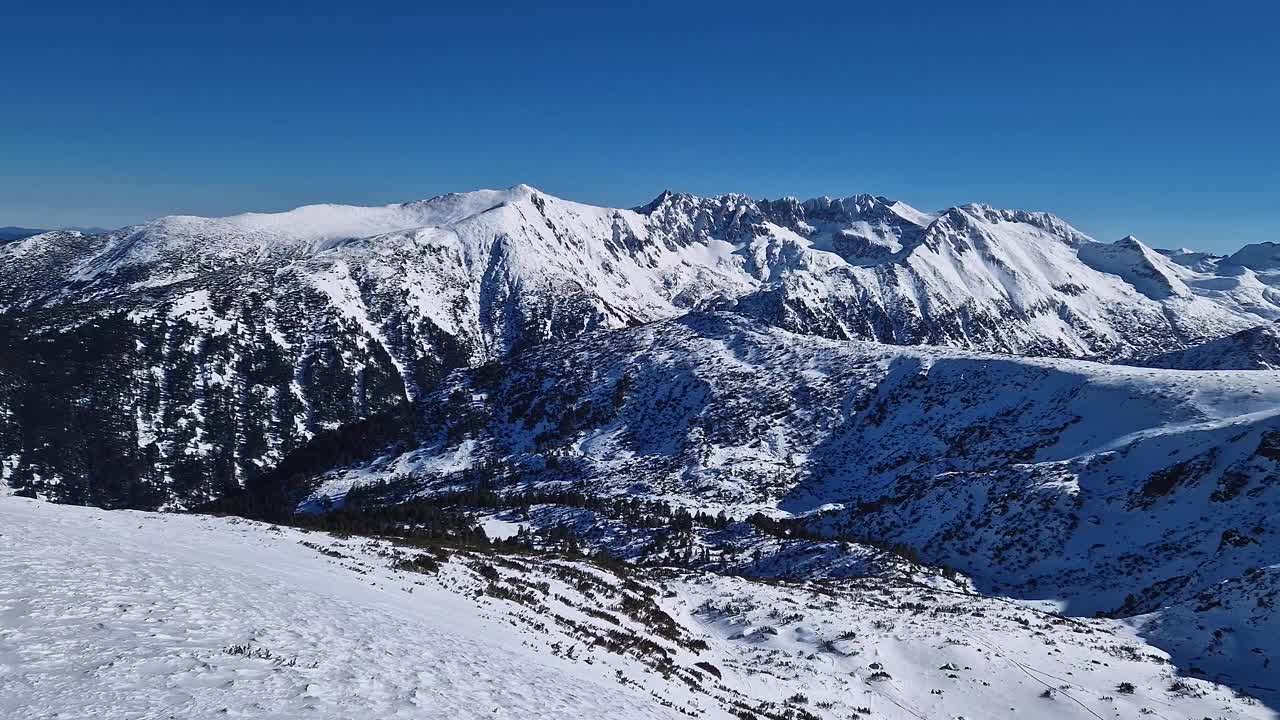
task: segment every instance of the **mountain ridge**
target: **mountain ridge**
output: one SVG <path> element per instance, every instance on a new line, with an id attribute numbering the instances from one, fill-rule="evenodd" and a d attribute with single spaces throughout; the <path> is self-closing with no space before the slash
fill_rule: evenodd
<path id="1" fill-rule="evenodd" d="M 1140 608 L 1190 596 L 1265 559 L 1268 508 L 1280 500 L 1280 453 L 1280 380 L 1274 373 L 1177 371 L 1103 365 L 1086 361 L 1011 357 L 940 348 L 905 348 L 796 335 L 732 313 L 694 314 L 637 328 L 603 333 L 524 354 L 499 370 L 454 374 L 419 406 L 417 444 L 322 474 L 310 497 L 340 499 L 352 486 L 398 477 L 405 497 L 461 486 L 476 468 L 492 468 L 494 486 L 529 489 L 569 484 L 595 497 L 634 494 L 712 513 L 721 507 L 737 518 L 757 512 L 783 516 L 812 516 L 817 528 L 916 546 L 927 560 L 956 567 L 1000 592 L 1072 599 L 1075 613 L 1115 610 L 1132 594 Z M 1225 528 L 1253 540 L 1210 563 Z M 1143 546 L 1166 555 L 1160 562 L 1137 561 Z M 1133 583 L 1123 590 L 1114 583 L 1118 571 Z M 1139 515 L 1150 528 L 1140 531 L 1128 526 Z"/>
<path id="2" fill-rule="evenodd" d="M 103 442 L 151 477 L 129 481 L 153 500 L 101 498 L 101 502 L 180 506 L 207 501 L 272 466 L 307 438 L 430 392 L 451 370 L 500 360 L 540 344 L 667 319 L 693 311 L 732 311 L 802 334 L 904 345 L 940 345 L 1016 354 L 1135 360 L 1199 344 L 1280 317 L 1280 293 L 1247 267 L 1193 271 L 1131 239 L 1114 246 L 1096 242 L 1055 216 L 972 204 L 931 214 L 879 196 L 762 200 L 731 194 L 713 198 L 666 192 L 638 211 L 574 203 L 524 185 L 376 207 L 311 205 L 280 213 L 249 213 L 222 218 L 170 217 L 100 235 L 58 231 L 0 245 L 0 329 L 22 348 L 0 371 L 0 411 L 9 430 L 0 441 L 0 478 L 12 485 L 47 487 L 88 472 L 92 451 L 59 429 L 73 418 L 110 434 Z M 70 348 L 94 344 L 113 350 L 99 358 Z M 88 408 L 79 399 L 87 392 L 110 400 Z M 28 394 L 45 387 L 46 400 Z"/>
<path id="3" fill-rule="evenodd" d="M 893 624 L 867 623 L 865 648 L 840 633 L 842 613 L 809 601 L 810 625 L 745 601 L 769 586 L 774 605 L 850 583 L 860 589 L 847 607 L 882 607 L 868 593 L 913 592 L 892 614 L 933 619 L 907 653 L 965 618 L 1016 606 L 1017 620 L 966 620 L 1006 637 L 1067 639 L 1086 626 L 1132 638 L 1129 649 L 1079 645 L 1079 661 L 1118 662 L 1153 644 L 1138 675 L 1145 692 L 1225 691 L 1158 667 L 1166 650 L 1179 671 L 1262 692 L 1275 648 L 1275 508 L 1280 506 L 1280 373 L 1270 371 L 1280 275 L 1218 256 L 1155 250 L 1132 237 L 1101 244 L 1054 215 L 969 204 L 929 214 L 880 196 L 762 200 L 731 194 L 710 198 L 667 192 L 637 209 L 594 207 L 519 186 L 370 208 L 326 205 L 218 218 L 170 217 L 104 234 L 58 231 L 0 245 L 0 394 L 0 493 L 110 508 L 218 511 L 342 531 L 398 532 L 406 518 L 426 518 L 427 536 L 450 520 L 472 534 L 506 533 L 518 548 L 585 550 L 609 565 L 687 571 L 688 629 L 723 629 L 721 664 L 788 628 L 783 648 L 816 669 L 839 654 L 878 651 Z M 492 563 L 538 574 L 556 566 L 489 554 L 451 567 L 480 597 L 513 598 Z M 908 676 L 955 679 L 963 663 L 937 665 L 932 656 Z M 773 669 L 796 667 L 767 650 L 752 658 Z M 1069 686 L 1032 680 L 1046 703 Z M 1111 702 L 1105 683 L 1089 690 L 1090 701 Z M 586 614 L 607 625 L 616 607 Z M 16 517 L 34 506 L 7 497 Z M 877 660 L 866 682 L 885 681 Z M 411 566 L 440 569 L 424 554 Z"/>

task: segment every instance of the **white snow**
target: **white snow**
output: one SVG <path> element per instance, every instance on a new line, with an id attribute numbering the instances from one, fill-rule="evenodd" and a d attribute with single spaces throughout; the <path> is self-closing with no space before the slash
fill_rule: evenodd
<path id="1" fill-rule="evenodd" d="M 484 530 L 487 537 L 491 540 L 501 540 L 515 537 L 525 525 L 493 515 L 481 518 L 481 526 Z"/>
<path id="2" fill-rule="evenodd" d="M 662 603 L 682 629 L 707 641 L 707 650 L 670 649 L 681 668 L 703 659 L 726 673 L 716 691 L 750 707 L 792 701 L 825 718 L 874 707 L 873 717 L 1275 717 L 1271 710 L 1203 680 L 1176 679 L 1193 668 L 1274 700 L 1276 438 L 1280 428 L 1280 351 L 1272 320 L 1280 316 L 1280 263 L 1274 243 L 1247 247 L 1230 258 L 1149 248 L 1133 238 L 1099 244 L 1053 216 L 971 205 L 932 214 L 870 196 L 805 201 L 794 224 L 742 196 L 665 196 L 645 211 L 584 206 L 519 185 L 378 208 L 325 205 L 220 218 L 172 217 L 96 237 L 54 232 L 0 246 L 0 308 L 137 295 L 128 317 L 140 323 L 159 311 L 200 328 L 189 348 L 238 328 L 223 301 L 261 300 L 264 338 L 303 357 L 314 311 L 362 350 L 385 349 L 415 400 L 414 370 L 491 360 L 522 344 L 650 324 L 522 355 L 545 397 L 558 380 L 609 408 L 613 384 L 629 370 L 640 377 L 614 416 L 573 429 L 555 448 L 600 495 L 631 493 L 703 510 L 799 515 L 828 511 L 829 522 L 906 543 L 972 574 L 974 586 L 1039 601 L 1037 606 L 900 584 L 775 585 L 688 572 L 664 575 Z M 336 539 L 231 520 L 55 507 L 0 497 L 0 717 L 626 717 L 728 716 L 731 707 L 631 657 L 617 659 L 557 624 L 554 615 L 608 625 L 541 560 L 525 569 L 555 586 L 541 615 L 511 601 L 481 599 L 482 584 L 462 559 L 427 579 L 390 569 L 386 543 Z M 442 482 L 484 460 L 511 461 L 534 477 L 546 461 L 535 439 L 561 417 L 516 418 L 473 391 L 472 403 L 496 417 L 477 437 L 437 443 L 327 475 L 314 496 L 339 500 L 353 485 L 402 474 Z M 1264 371 L 1184 372 L 818 339 L 743 320 L 747 315 L 799 332 L 1040 354 L 1125 358 L 1195 346 L 1149 362 L 1196 370 L 1259 368 Z M 864 556 L 814 543 L 779 561 L 801 570 L 863 572 Z M 1125 624 L 1044 616 L 1045 605 L 1088 616 L 1142 593 L 1143 614 Z M 199 402 L 175 422 L 195 427 L 187 452 L 209 451 Z M 504 514 L 482 518 L 490 537 L 514 536 L 521 523 Z M 155 417 L 134 414 L 140 446 L 159 436 Z M 232 370 L 203 369 L 205 382 L 235 388 Z M 0 461 L 0 481 L 20 467 L 15 454 Z M 735 307 L 742 315 L 687 314 L 710 307 Z M 1115 694 L 1118 681 L 1134 682 L 1136 693 Z"/>
<path id="3" fill-rule="evenodd" d="M 457 487 L 462 469 L 484 463 L 515 468 L 521 483 L 580 483 L 599 496 L 641 496 L 696 510 L 744 518 L 754 512 L 803 516 L 837 505 L 826 521 L 834 531 L 906 543 L 933 560 L 965 570 L 986 590 L 1062 603 L 1073 615 L 1115 610 L 1131 595 L 1180 575 L 1187 585 L 1163 585 L 1179 599 L 1264 561 L 1274 535 L 1275 463 L 1263 448 L 1280 429 L 1280 372 L 1179 371 L 1056 359 L 1021 358 L 928 347 L 908 348 L 798 336 L 731 313 L 697 314 L 530 351 L 506 368 L 505 383 L 477 407 L 487 423 L 461 440 L 445 433 L 447 398 L 474 391 L 462 375 L 423 402 L 430 432 L 419 447 L 323 475 L 317 495 L 342 493 L 353 484 L 408 476 L 414 494 Z M 616 383 L 625 375 L 634 380 L 621 405 L 567 432 L 539 440 L 579 403 L 614 408 Z M 1252 540 L 1239 548 L 1219 549 L 1222 533 L 1233 526 Z M 556 388 L 576 388 L 571 404 L 556 406 Z M 538 394 L 546 400 L 535 410 L 523 399 Z M 569 471 L 546 471 L 553 456 Z"/>
<path id="4" fill-rule="evenodd" d="M 325 292 L 332 310 L 355 321 L 374 339 L 403 334 L 384 313 L 392 300 L 417 330 L 444 331 L 474 349 L 476 363 L 494 358 L 520 338 L 523 318 L 540 317 L 543 334 L 564 334 L 571 328 L 618 327 L 677 315 L 710 305 L 782 306 L 782 326 L 827 335 L 920 342 L 922 329 L 940 331 L 942 344 L 1024 353 L 1113 358 L 1155 354 L 1280 318 L 1280 277 L 1213 259 L 1184 265 L 1129 238 L 1112 245 L 1095 242 L 1051 215 L 969 205 L 937 214 L 921 213 L 900 202 L 865 196 L 804 201 L 793 206 L 806 216 L 792 227 L 778 226 L 750 197 L 666 195 L 643 212 L 579 204 L 522 185 L 504 190 L 483 190 L 382 207 L 311 205 L 280 213 L 252 213 L 223 218 L 170 217 L 86 239 L 63 233 L 22 241 L 34 247 L 0 256 L 23 280 L 3 302 L 65 302 L 103 291 L 117 272 L 145 269 L 133 287 L 155 289 L 192 283 L 213 269 L 258 267 Z M 399 364 L 433 348 L 387 348 Z M 288 281 L 270 291 L 288 295 L 296 286 Z"/>
<path id="5" fill-rule="evenodd" d="M 1060 618 L 1033 606 L 885 578 L 802 584 L 772 583 L 686 572 L 636 573 L 630 584 L 593 566 L 559 561 L 455 554 L 433 574 L 393 569 L 406 552 L 382 541 L 338 538 L 231 519 L 100 510 L 0 497 L 0 718 L 271 718 L 732 718 L 739 712 L 802 708 L 825 719 L 867 716 L 886 719 L 971 718 L 1277 718 L 1271 709 L 1204 680 L 1186 678 L 1128 625 L 1113 621 Z M 616 604 L 624 596 L 656 604 L 672 621 L 661 637 Z M 523 594 L 522 602 L 492 596 L 485 585 Z M 612 651 L 603 645 L 615 630 L 632 639 Z M 494 582 L 476 572 L 491 562 Z M 648 650 L 633 644 L 642 637 L 656 644 Z"/>
<path id="6" fill-rule="evenodd" d="M 301 541 L 329 543 L 291 530 L 275 532 L 257 524 L 197 517 L 101 511 L 0 497 L 0 704 L 0 717 L 24 720 L 40 718 L 271 717 L 484 718 L 681 717 L 639 690 L 618 684 L 605 669 L 573 663 L 527 647 L 523 636 L 460 593 L 393 580 L 384 569 L 364 575 L 337 567 Z M 228 647 L 245 644 L 272 652 L 272 660 L 227 654 Z"/>

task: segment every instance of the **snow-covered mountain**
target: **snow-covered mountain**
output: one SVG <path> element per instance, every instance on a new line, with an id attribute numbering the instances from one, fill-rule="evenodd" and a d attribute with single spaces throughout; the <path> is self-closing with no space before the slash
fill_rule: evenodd
<path id="1" fill-rule="evenodd" d="M 418 441 L 325 474 L 311 487 L 309 505 L 339 501 L 352 486 L 393 479 L 399 498 L 469 486 L 479 470 L 506 491 L 570 486 L 590 496 L 637 496 L 742 519 L 753 512 L 808 518 L 807 527 L 830 537 L 867 538 L 914 547 L 925 560 L 958 568 L 989 591 L 1061 601 L 1072 614 L 1145 612 L 1198 593 L 1270 561 L 1277 539 L 1275 517 L 1280 498 L 1280 373 L 1187 372 L 831 340 L 793 334 L 735 314 L 698 314 L 530 351 L 505 365 L 452 375 L 438 392 L 423 397 L 411 425 Z"/>
<path id="2" fill-rule="evenodd" d="M 1225 263 L 1245 267 L 1255 271 L 1264 272 L 1280 272 L 1280 243 L 1272 242 L 1263 242 L 1245 246 L 1222 261 Z"/>
<path id="3" fill-rule="evenodd" d="M 43 230 L 13 226 L 0 227 L 0 242 L 10 241 L 32 236 L 46 232 Z"/>
<path id="4" fill-rule="evenodd" d="M 1051 215 L 969 205 L 930 215 L 882 197 L 762 201 L 735 195 L 709 199 L 667 192 L 638 210 L 601 208 L 560 200 L 523 185 L 503 191 L 480 191 L 385 207 L 309 206 L 278 214 L 250 214 L 225 218 L 171 217 L 99 236 L 57 231 L 8 245 L 0 254 L 9 281 L 2 287 L 4 306 L 14 309 L 51 308 L 95 300 L 138 307 L 179 300 L 220 270 L 235 269 L 237 291 L 318 289 L 330 302 L 313 310 L 337 312 L 380 332 L 395 324 L 373 301 L 391 294 L 408 303 L 405 320 L 461 338 L 480 357 L 494 358 L 529 333 L 553 336 L 561 315 L 572 314 L 577 325 L 613 327 L 675 315 L 689 309 L 738 304 L 794 330 L 832 337 L 912 344 L 927 343 L 1018 353 L 1107 358 L 1219 336 L 1224 329 L 1280 315 L 1280 303 L 1211 281 L 1130 237 L 1111 245 L 1093 241 Z M 386 342 L 391 355 L 408 359 L 414 349 Z"/>
<path id="5" fill-rule="evenodd" d="M 1195 370 L 1280 370 L 1280 326 L 1271 323 L 1252 328 L 1187 349 L 1160 354 L 1146 359 L 1143 364 L 1154 367 Z"/>
<path id="6" fill-rule="evenodd" d="M 111 232 L 56 231 L 0 243 L 0 494 L 108 507 L 218 509 L 285 521 L 417 507 L 428 518 L 465 509 L 489 530 L 608 553 L 599 564 L 475 548 L 430 557 L 383 539 L 334 537 L 230 520 L 58 508 L 0 497 L 0 570 L 25 582 L 0 588 L 0 672 L 0 715 L 76 710 L 148 715 L 161 703 L 192 716 L 278 708 L 323 716 L 441 712 L 460 717 L 516 713 L 785 718 L 1075 716 L 1275 717 L 1271 710 L 1210 681 L 1280 704 L 1270 676 L 1277 626 L 1275 556 L 1280 498 L 1280 372 L 1280 263 L 1266 243 L 1229 256 L 1153 249 L 1133 238 L 1100 244 L 1052 215 L 968 205 L 930 214 L 882 197 L 761 200 L 665 193 L 635 210 L 587 206 L 521 186 L 373 208 L 326 205 L 221 218 L 171 217 Z M 173 680 L 158 696 L 156 674 Z"/>
<path id="7" fill-rule="evenodd" d="M 99 235 L 62 230 L 0 245 L 0 336 L 19 350 L 0 362 L 0 476 L 14 486 L 64 500 L 144 507 L 199 502 L 236 488 L 319 431 L 349 423 L 428 392 L 453 368 L 482 364 L 543 342 L 570 339 L 595 329 L 617 329 L 702 309 L 730 309 L 800 333 L 903 344 L 933 344 L 1013 353 L 1108 359 L 1149 357 L 1260 324 L 1280 315 L 1280 298 L 1262 275 L 1242 265 L 1188 267 L 1129 238 L 1113 245 L 1094 242 L 1054 216 L 970 205 L 932 214 L 880 197 L 761 201 L 734 194 L 712 199 L 668 193 L 635 210 L 601 208 L 560 200 L 525 185 L 381 207 L 309 206 L 282 213 L 213 218 L 171 217 Z M 65 432 L 68 427 L 90 427 L 96 439 Z"/>
<path id="8" fill-rule="evenodd" d="M 51 232 L 50 230 L 12 226 L 0 227 L 0 242 L 17 240 Z M 57 229 L 61 231 L 76 232 L 88 235 L 103 234 L 110 232 L 108 228 L 93 226 L 69 226 Z"/>
<path id="9" fill-rule="evenodd" d="M 1224 588 L 1217 605 L 1178 608 L 1134 622 L 1064 617 L 1039 606 L 876 575 L 832 582 L 763 582 L 696 571 L 607 568 L 593 563 L 495 551 L 424 549 L 381 539 L 336 536 L 226 518 L 97 510 L 0 497 L 0 572 L 8 581 L 0 585 L 0 712 L 6 718 L 81 717 L 442 717 L 790 719 L 1053 718 L 1223 717 L 1273 720 L 1273 710 L 1241 692 L 1266 675 L 1253 656 L 1225 668 L 1210 655 L 1198 672 L 1179 662 L 1208 639 L 1218 659 L 1276 626 L 1250 625 L 1256 637 L 1221 631 L 1272 611 L 1242 600 L 1275 601 L 1274 583 L 1243 596 Z M 1181 628 L 1212 622 L 1217 638 L 1174 636 L 1175 653 L 1147 640 L 1175 622 Z"/>
<path id="10" fill-rule="evenodd" d="M 495 529 L 520 523 L 545 531 L 571 529 L 583 543 L 643 565 L 671 565 L 783 580 L 877 577 L 893 565 L 861 547 L 866 541 L 960 571 L 979 592 L 1045 603 L 1072 617 L 1118 616 L 1171 656 L 1181 672 L 1225 681 L 1238 690 L 1274 700 L 1269 669 L 1276 655 L 1275 518 L 1280 502 L 1280 373 L 1249 371 L 1183 371 L 834 340 L 795 334 L 734 313 L 692 313 L 679 318 L 530 349 L 509 361 L 451 374 L 437 391 L 425 394 L 401 427 L 360 434 L 345 456 L 368 458 L 323 472 L 295 497 L 308 512 L 341 505 L 352 495 L 385 503 L 486 486 L 536 502 L 496 514 Z M 689 545 L 673 547 L 651 523 L 575 507 L 557 491 L 584 497 L 656 500 L 704 513 L 726 512 L 728 528 L 695 530 Z M 760 536 L 769 520 L 743 522 L 755 512 L 790 523 Z"/>

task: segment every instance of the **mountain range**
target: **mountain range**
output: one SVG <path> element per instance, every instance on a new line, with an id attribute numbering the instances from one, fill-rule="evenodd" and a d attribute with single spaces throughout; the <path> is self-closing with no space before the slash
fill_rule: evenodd
<path id="1" fill-rule="evenodd" d="M 968 205 L 930 214 L 879 196 L 760 201 L 734 194 L 711 199 L 667 192 L 636 210 L 601 208 L 558 199 L 526 185 L 382 207 L 309 206 L 282 213 L 210 218 L 175 216 L 106 233 L 50 232 L 0 245 L 0 330 L 12 348 L 0 376 L 2 474 L 11 485 L 62 499 L 145 507 L 183 506 L 219 497 L 275 464 L 312 435 L 424 396 L 451 370 L 501 360 L 537 345 L 704 311 L 729 311 L 802 335 L 903 345 L 931 345 L 1025 355 L 1137 362 L 1200 345 L 1280 318 L 1280 283 L 1265 246 L 1252 246 L 1228 257 L 1155 250 L 1130 237 L 1110 244 L 1094 241 L 1052 215 Z M 92 442 L 66 436 L 66 428 L 83 426 L 104 437 Z M 100 472 L 100 458 L 111 457 L 111 473 Z M 102 401 L 78 403 L 87 392 Z"/>
<path id="2" fill-rule="evenodd" d="M 279 558 L 253 572 L 284 594 L 319 594 L 326 558 L 379 586 L 421 591 L 473 628 L 524 627 L 524 656 L 562 659 L 594 683 L 628 675 L 619 698 L 694 715 L 808 720 L 832 709 L 862 717 L 847 677 L 892 718 L 976 714 L 1040 690 L 1045 716 L 1139 716 L 1150 708 L 1107 694 L 1106 678 L 1069 679 L 1115 662 L 1126 674 L 1117 691 L 1167 706 L 1194 695 L 1194 711 L 1263 718 L 1280 700 L 1274 684 L 1280 455 L 1280 245 L 1261 242 L 1228 255 L 1151 248 L 1133 237 L 1100 243 L 1053 215 L 972 204 L 929 213 L 881 196 L 772 200 L 665 193 L 634 209 L 577 204 L 523 185 L 379 207 L 322 205 L 220 218 L 174 216 L 112 231 L 48 231 L 0 242 L 0 495 L 106 508 L 216 513 L 339 531 L 332 541 L 282 535 L 277 525 L 147 514 L 141 534 L 175 546 L 148 557 L 116 515 L 86 514 L 162 586 L 189 575 L 203 587 L 224 587 L 222 577 L 182 568 L 207 562 L 219 568 L 248 544 L 271 547 L 309 573 L 294 577 Z M 47 515 L 15 497 L 0 505 L 28 539 L 0 547 L 12 571 L 51 564 L 38 545 L 83 547 L 78 514 Z M 883 686 L 886 656 L 915 678 L 946 683 L 979 666 L 960 702 Z M 452 558 L 404 555 L 393 534 L 413 529 L 469 548 Z M 47 586 L 116 594 L 123 571 L 80 589 L 60 565 L 39 576 Z M 14 607 L 54 606 L 49 623 L 88 599 L 42 590 Z M 342 602 L 387 609 L 347 578 Z M 515 543 L 485 555 L 458 531 Z M 458 641 L 453 629 L 418 617 L 419 629 Z M 255 612 L 312 616 L 284 601 Z M 1011 668 L 1030 681 L 990 689 Z M 166 662 L 198 675 L 179 647 Z M 357 548 L 351 531 L 377 536 Z M 975 642 L 992 656 L 956 650 Z"/>
<path id="3" fill-rule="evenodd" d="M 5 226 L 0 228 L 0 242 L 20 239 L 50 232 L 49 230 L 29 228 L 14 226 Z M 90 234 L 99 234 L 109 232 L 107 228 L 95 227 L 68 226 L 60 230 L 79 232 Z"/>
<path id="4" fill-rule="evenodd" d="M 19 239 L 45 233 L 47 231 L 43 230 L 13 226 L 0 227 L 0 242 Z"/>

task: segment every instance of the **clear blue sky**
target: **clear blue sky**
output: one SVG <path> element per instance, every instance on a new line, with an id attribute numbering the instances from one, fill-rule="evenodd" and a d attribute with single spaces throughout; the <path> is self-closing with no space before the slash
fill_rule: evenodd
<path id="1" fill-rule="evenodd" d="M 1102 240 L 1132 233 L 1153 244 L 1227 250 L 1249 241 L 1280 240 L 1280 9 L 1268 2 L 1169 3 L 885 2 L 484 3 L 419 1 L 412 3 L 15 3 L 6 8 L 0 89 L 0 225 L 124 224 L 170 213 L 220 214 L 328 202 L 383 204 L 453 191 L 526 182 L 563 197 L 616 206 L 640 205 L 666 187 L 703 194 L 738 192 L 759 196 L 883 193 L 928 210 L 971 201 L 1055 212 Z"/>

